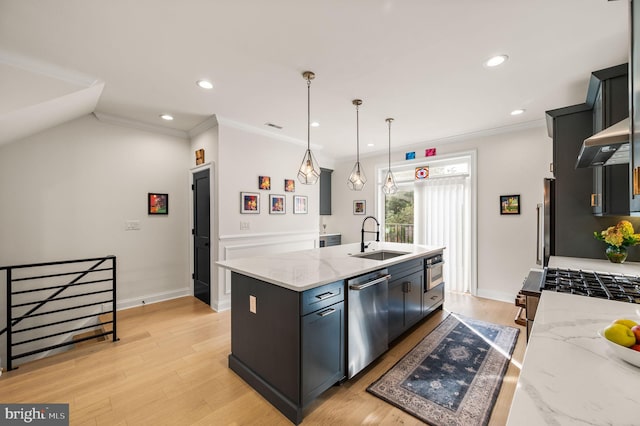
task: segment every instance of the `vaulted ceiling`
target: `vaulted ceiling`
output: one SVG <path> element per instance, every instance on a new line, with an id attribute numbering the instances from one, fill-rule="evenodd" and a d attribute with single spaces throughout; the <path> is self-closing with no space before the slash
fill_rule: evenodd
<path id="1" fill-rule="evenodd" d="M 317 75 L 311 86 L 311 119 L 321 124 L 311 129 L 311 144 L 325 155 L 340 159 L 354 156 L 356 140 L 356 115 L 352 100 L 360 97 L 360 142 L 362 155 L 385 152 L 388 140 L 386 117 L 393 117 L 392 146 L 444 142 L 466 135 L 542 125 L 546 110 L 584 102 L 590 72 L 628 61 L 628 2 L 599 0 L 469 0 L 447 1 L 403 0 L 243 0 L 109 0 L 0 0 L 0 143 L 6 143 L 92 111 L 186 132 L 212 115 L 306 144 L 307 136 L 307 88 L 301 72 L 312 69 Z M 497 68 L 485 68 L 483 61 L 496 54 L 507 54 L 509 60 Z M 195 86 L 198 79 L 209 79 L 215 87 L 208 91 Z M 169 123 L 158 118 L 161 113 L 171 113 L 175 119 Z M 523 108 L 526 113 L 512 117 L 511 110 Z"/>

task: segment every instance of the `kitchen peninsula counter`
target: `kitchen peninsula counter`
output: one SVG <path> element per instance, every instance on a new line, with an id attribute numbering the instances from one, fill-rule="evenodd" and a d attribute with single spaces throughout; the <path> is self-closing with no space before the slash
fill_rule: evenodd
<path id="1" fill-rule="evenodd" d="M 579 424 L 600 425 L 627 425 L 638 424 L 640 369 L 619 359 L 612 354 L 597 333 L 617 318 L 625 317 L 639 319 L 638 304 L 628 303 L 548 291 L 543 291 L 536 315 L 535 322 L 527 348 L 507 424 L 511 426 L 536 425 L 575 425 Z"/>
<path id="2" fill-rule="evenodd" d="M 408 253 L 386 260 L 374 260 L 357 257 L 360 251 L 360 243 L 349 244 L 292 252 L 269 254 L 254 257 L 228 260 L 216 262 L 220 266 L 235 272 L 295 291 L 302 292 L 326 284 L 356 276 L 410 260 L 441 252 L 444 247 L 396 243 L 372 242 L 364 253 L 369 253 L 383 250 Z"/>

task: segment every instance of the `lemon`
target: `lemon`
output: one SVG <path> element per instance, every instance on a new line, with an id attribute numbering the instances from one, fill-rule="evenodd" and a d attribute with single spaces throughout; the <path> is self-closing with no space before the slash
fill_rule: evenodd
<path id="1" fill-rule="evenodd" d="M 623 325 L 629 328 L 631 328 L 634 326 L 638 325 L 638 323 L 632 320 L 624 318 L 622 318 L 614 321 L 613 324 L 618 324 Z"/>

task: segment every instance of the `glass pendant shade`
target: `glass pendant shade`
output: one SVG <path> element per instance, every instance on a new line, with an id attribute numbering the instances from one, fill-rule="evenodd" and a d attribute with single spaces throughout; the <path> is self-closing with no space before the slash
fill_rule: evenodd
<path id="1" fill-rule="evenodd" d="M 320 170 L 317 164 L 318 164 L 310 149 L 307 150 L 300 166 L 298 173 L 298 180 L 303 184 L 316 184 L 320 176 Z"/>
<path id="2" fill-rule="evenodd" d="M 359 191 L 363 189 L 365 184 L 367 180 L 364 172 L 361 167 L 359 160 L 359 106 L 362 104 L 362 100 L 358 99 L 352 100 L 352 104 L 356 106 L 356 124 L 357 155 L 356 162 L 352 170 L 348 180 L 347 184 L 350 190 Z"/>
<path id="3" fill-rule="evenodd" d="M 391 139 L 391 123 L 393 120 L 393 118 L 388 118 L 384 121 L 387 121 L 389 130 L 389 138 L 388 165 L 388 169 L 382 189 L 385 194 L 394 194 L 397 192 L 398 188 L 396 184 L 395 179 L 391 170 L 390 163 L 391 153 L 390 155 Z"/>
<path id="4" fill-rule="evenodd" d="M 303 76 L 307 82 L 307 118 L 308 116 L 307 125 L 307 142 L 308 146 L 298 172 L 298 180 L 303 184 L 316 184 L 320 176 L 320 169 L 316 160 L 310 149 L 310 90 L 311 80 L 315 78 L 315 74 L 310 71 L 304 71 Z"/>
<path id="5" fill-rule="evenodd" d="M 392 172 L 388 170 L 383 187 L 382 188 L 383 192 L 386 194 L 394 194 L 397 192 L 398 188 L 395 182 L 395 179 Z"/>
<path id="6" fill-rule="evenodd" d="M 359 191 L 363 189 L 365 184 L 367 180 L 363 170 L 361 168 L 360 162 L 356 162 L 352 170 L 347 182 L 349 189 Z"/>

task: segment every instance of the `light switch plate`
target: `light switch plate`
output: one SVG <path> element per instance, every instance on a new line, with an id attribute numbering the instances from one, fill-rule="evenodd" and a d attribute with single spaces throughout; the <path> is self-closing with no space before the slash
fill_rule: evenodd
<path id="1" fill-rule="evenodd" d="M 129 231 L 132 230 L 140 230 L 140 220 L 127 220 L 125 223 L 125 230 Z"/>
<path id="2" fill-rule="evenodd" d="M 256 314 L 256 310 L 257 300 L 255 296 L 251 295 L 250 294 L 249 300 L 249 304 L 250 312 Z"/>

